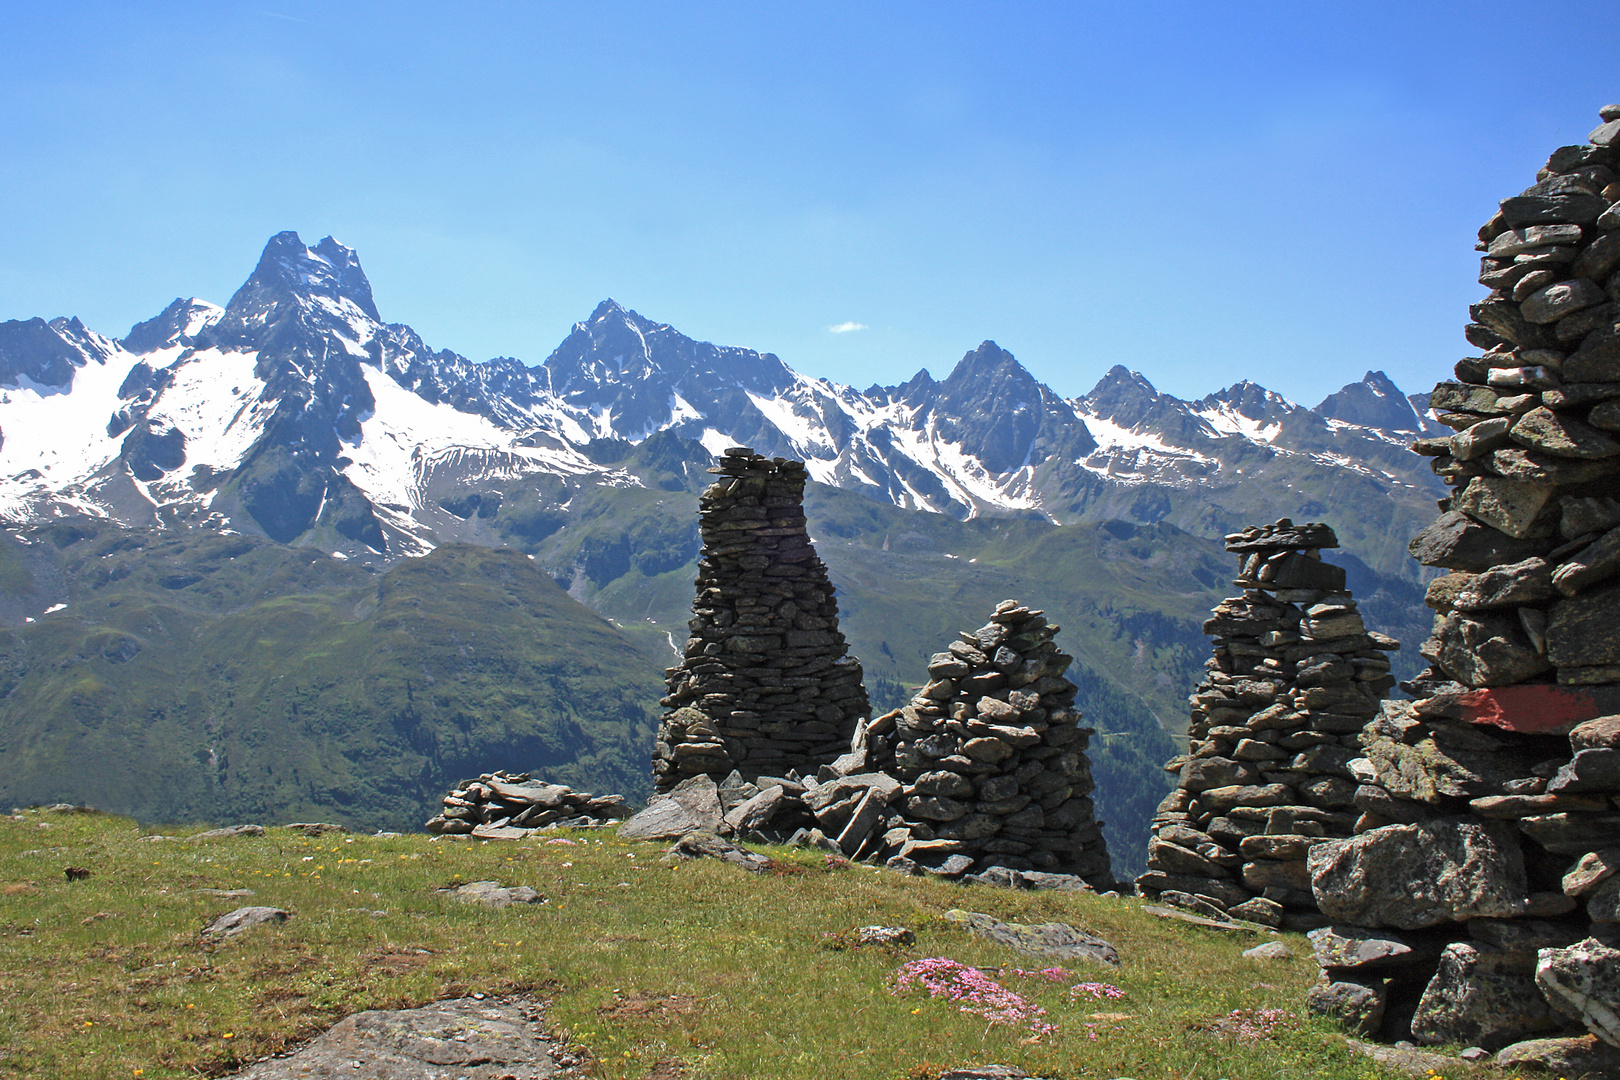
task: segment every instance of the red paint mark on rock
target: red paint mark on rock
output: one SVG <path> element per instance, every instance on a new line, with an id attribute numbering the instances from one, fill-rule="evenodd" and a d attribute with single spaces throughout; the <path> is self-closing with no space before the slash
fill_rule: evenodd
<path id="1" fill-rule="evenodd" d="M 1457 702 L 1465 719 L 1472 723 L 1488 725 L 1523 734 L 1566 734 L 1582 722 L 1620 710 L 1620 688 L 1606 687 L 1588 689 L 1542 684 L 1532 684 L 1474 690 L 1458 696 Z"/>

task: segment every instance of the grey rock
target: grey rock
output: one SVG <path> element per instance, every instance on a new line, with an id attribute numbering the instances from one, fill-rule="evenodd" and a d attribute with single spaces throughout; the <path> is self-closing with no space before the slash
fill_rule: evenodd
<path id="1" fill-rule="evenodd" d="M 682 862 L 702 858 L 711 858 L 726 862 L 752 872 L 764 872 L 773 862 L 767 857 L 748 850 L 711 832 L 705 831 L 695 831 L 679 837 L 662 859 L 666 862 Z"/>
<path id="2" fill-rule="evenodd" d="M 1564 458 L 1595 460 L 1620 455 L 1620 442 L 1607 434 L 1580 421 L 1542 406 L 1531 410 L 1517 420 L 1509 433 L 1512 441 L 1528 449 Z"/>
<path id="3" fill-rule="evenodd" d="M 455 887 L 437 890 L 441 894 L 464 902 L 473 903 L 499 910 L 515 904 L 537 904 L 546 902 L 546 898 L 531 887 L 525 886 L 504 886 L 494 881 L 478 881 Z"/>
<path id="4" fill-rule="evenodd" d="M 1588 938 L 1566 949 L 1547 949 L 1538 951 L 1534 979 L 1548 1003 L 1561 1014 L 1580 1021 L 1597 1038 L 1612 1047 L 1620 1048 L 1620 950 L 1605 944 L 1594 938 Z"/>
<path id="5" fill-rule="evenodd" d="M 1096 936 L 1062 923 L 1052 922 L 1032 925 L 1004 922 L 986 914 L 953 909 L 946 912 L 946 919 L 961 926 L 974 935 L 998 942 L 1026 955 L 1045 957 L 1061 960 L 1085 960 L 1112 966 L 1119 966 L 1118 952 L 1111 944 Z"/>
<path id="6" fill-rule="evenodd" d="M 1308 1012 L 1334 1020 L 1353 1033 L 1369 1036 L 1376 1035 L 1381 1025 L 1387 1003 L 1387 996 L 1383 983 L 1367 984 L 1342 980 L 1331 980 L 1325 977 L 1308 991 L 1305 1004 Z"/>
<path id="7" fill-rule="evenodd" d="M 1414 929 L 1483 916 L 1511 916 L 1523 913 L 1528 902 L 1528 879 L 1513 826 L 1498 822 L 1482 822 L 1462 817 L 1448 817 L 1418 824 L 1385 826 L 1349 839 L 1315 845 L 1307 859 L 1313 893 L 1324 916 L 1357 926 Z"/>
<path id="8" fill-rule="evenodd" d="M 1526 297 L 1521 304 L 1521 311 L 1525 318 L 1534 323 L 1550 323 L 1576 311 L 1608 300 L 1601 286 L 1585 277 L 1577 277 L 1546 286 Z M 1599 207 L 1600 200 L 1581 200 L 1594 211 L 1591 216 L 1594 220 L 1606 205 Z"/>
<path id="9" fill-rule="evenodd" d="M 1496 1065 L 1505 1072 L 1516 1074 L 1522 1070 L 1541 1070 L 1558 1077 L 1583 1078 L 1590 1080 L 1607 1080 L 1620 1076 L 1620 1051 L 1600 1041 L 1591 1035 L 1577 1037 L 1558 1037 L 1523 1041 L 1504 1048 L 1495 1057 Z"/>
<path id="10" fill-rule="evenodd" d="M 1562 879 L 1562 890 L 1564 894 L 1576 899 L 1584 899 L 1600 885 L 1620 873 L 1620 845 L 1584 853 Z"/>
<path id="11" fill-rule="evenodd" d="M 743 835 L 757 830 L 770 822 L 786 801 L 787 797 L 783 786 L 773 785 L 762 789 L 756 794 L 734 807 L 723 819 L 723 829 L 734 835 Z M 622 826 L 619 835 L 624 835 Z"/>
<path id="12" fill-rule="evenodd" d="M 619 826 L 618 837 L 628 840 L 662 840 L 673 839 L 701 829 L 715 830 L 721 822 L 717 814 L 712 822 L 707 816 L 697 814 L 672 798 L 656 796 L 645 809 L 635 814 Z"/>
<path id="13" fill-rule="evenodd" d="M 1560 812 L 1520 817 L 1516 823 L 1522 832 L 1548 851 L 1556 854 L 1579 855 L 1613 845 L 1615 837 L 1620 836 L 1620 813 L 1578 813 Z"/>
<path id="14" fill-rule="evenodd" d="M 1620 792 L 1620 749 L 1595 748 L 1578 751 L 1567 765 L 1562 766 L 1546 787 L 1547 792 L 1554 795 L 1593 792 Z"/>
<path id="15" fill-rule="evenodd" d="M 1249 959 L 1266 960 L 1285 960 L 1292 959 L 1294 955 L 1291 949 L 1281 942 L 1277 941 L 1263 943 L 1243 951 L 1242 956 Z"/>
<path id="16" fill-rule="evenodd" d="M 1545 559 L 1537 557 L 1517 563 L 1492 568 L 1469 579 L 1455 595 L 1453 605 L 1460 610 L 1473 611 L 1511 606 L 1534 605 L 1554 598 L 1558 593 L 1553 584 L 1552 570 Z"/>
<path id="17" fill-rule="evenodd" d="M 1572 748 L 1576 751 L 1595 748 L 1613 748 L 1620 749 L 1620 714 L 1596 718 L 1582 723 L 1571 730 L 1569 737 Z"/>
<path id="18" fill-rule="evenodd" d="M 1417 535 L 1409 545 L 1409 551 L 1415 559 L 1424 565 L 1459 571 L 1482 572 L 1494 566 L 1513 563 L 1543 553 L 1543 546 L 1533 541 L 1515 540 L 1459 512 L 1449 511 Z"/>
<path id="19" fill-rule="evenodd" d="M 857 943 L 864 946 L 903 946 L 915 944 L 916 939 L 915 933 L 906 927 L 873 925 L 856 928 L 852 933 Z"/>
<path id="20" fill-rule="evenodd" d="M 1423 954 L 1414 948 L 1409 940 L 1392 932 L 1338 923 L 1311 931 L 1308 935 L 1318 965 L 1325 969 L 1359 970 L 1366 969 L 1383 969 L 1405 966 L 1423 958 Z"/>
<path id="21" fill-rule="evenodd" d="M 1411 1024 L 1416 1041 L 1431 1045 L 1457 1043 L 1496 1049 L 1535 1035 L 1557 1031 L 1561 1024 L 1536 991 L 1534 962 L 1530 953 L 1500 951 L 1459 941 L 1444 948 L 1437 972 L 1426 987 Z"/>
<path id="22" fill-rule="evenodd" d="M 195 834 L 187 839 L 194 841 L 198 840 L 242 837 L 258 837 L 266 835 L 263 825 L 253 824 L 246 824 L 213 829 Z"/>
<path id="23" fill-rule="evenodd" d="M 426 1080 L 431 1077 L 455 1077 L 459 1080 L 547 1080 L 564 1075 L 563 1068 L 574 1063 L 562 1040 L 547 1034 L 541 1022 L 543 1005 L 530 999 L 460 999 L 437 1002 L 411 1010 L 371 1010 L 348 1016 L 293 1055 L 260 1062 L 235 1075 L 238 1080 L 305 1080 L 343 1077 L 358 1080 Z"/>
<path id="24" fill-rule="evenodd" d="M 1613 633 L 1612 628 L 1620 624 L 1620 587 L 1612 586 L 1554 603 L 1548 613 L 1547 646 L 1548 659 L 1559 668 L 1615 664 L 1620 662 L 1620 636 Z"/>
<path id="25" fill-rule="evenodd" d="M 1555 489 L 1544 480 L 1482 475 L 1473 477 L 1464 489 L 1452 498 L 1452 507 L 1473 517 L 1512 538 L 1527 538 L 1533 530 L 1543 509 L 1551 498 Z M 1500 455 L 1498 451 L 1491 456 L 1493 461 Z"/>
<path id="26" fill-rule="evenodd" d="M 1453 611 L 1437 631 L 1441 644 L 1436 662 L 1453 678 L 1467 686 L 1485 687 L 1513 685 L 1549 669 L 1550 663 L 1533 645 L 1515 613 L 1485 611 L 1468 613 Z"/>
<path id="27" fill-rule="evenodd" d="M 280 908 L 264 906 L 248 906 L 236 909 L 213 920 L 202 932 L 204 936 L 219 939 L 234 937 L 261 926 L 285 922 L 292 914 Z"/>

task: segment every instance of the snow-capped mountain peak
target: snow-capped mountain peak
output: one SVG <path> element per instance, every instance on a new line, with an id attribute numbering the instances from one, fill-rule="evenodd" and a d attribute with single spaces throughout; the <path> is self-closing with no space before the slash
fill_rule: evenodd
<path id="1" fill-rule="evenodd" d="M 611 299 L 601 302 L 537 368 L 507 357 L 477 363 L 448 350 L 432 351 L 408 325 L 382 323 L 357 254 L 328 236 L 312 247 L 287 231 L 271 238 L 252 273 L 223 309 L 196 298 L 176 301 L 114 342 L 68 319 L 0 323 L 0 512 L 15 522 L 69 510 L 138 521 L 256 531 L 283 542 L 318 543 L 354 554 L 410 555 L 448 538 L 492 540 L 487 520 L 508 497 L 533 503 L 537 490 L 582 483 L 634 485 L 643 481 L 608 464 L 620 448 L 660 435 L 659 454 L 701 457 L 737 444 L 805 460 L 812 478 L 910 508 L 953 515 L 1027 514 L 1062 523 L 1103 515 L 1221 530 L 1265 514 L 1312 513 L 1308 506 L 1264 507 L 1266 475 L 1297 491 L 1355 484 L 1423 502 L 1430 494 L 1402 446 L 1423 421 L 1415 407 L 1378 372 L 1310 410 L 1248 381 L 1190 403 L 1160 392 L 1141 374 L 1115 365 L 1085 397 L 1065 401 L 991 340 L 966 353 L 942 381 L 923 370 L 902 385 L 861 390 L 794 372 L 774 354 L 694 340 Z M 561 520 L 567 500 L 524 512 Z"/>

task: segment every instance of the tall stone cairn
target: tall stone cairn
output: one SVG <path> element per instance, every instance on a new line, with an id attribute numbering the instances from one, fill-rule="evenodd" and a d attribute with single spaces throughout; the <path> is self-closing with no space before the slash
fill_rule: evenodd
<path id="1" fill-rule="evenodd" d="M 1060 652 L 1053 639 L 1059 629 L 1040 612 L 1006 599 L 979 630 L 962 633 L 928 663 L 929 681 L 905 707 L 874 719 L 864 732 L 868 765 L 904 783 L 897 821 L 884 838 L 901 864 L 913 863 L 954 873 L 998 867 L 1072 875 L 1101 890 L 1115 887 L 1106 845 L 1090 794 L 1094 787 L 1086 751 L 1093 729 L 1079 726 L 1081 714 L 1072 707 L 1078 689 L 1062 675 L 1073 658 Z"/>
<path id="2" fill-rule="evenodd" d="M 681 663 L 666 672 L 668 693 L 653 755 L 654 788 L 661 793 L 700 773 L 722 779 L 734 770 L 749 780 L 763 773 L 812 772 L 847 751 L 856 726 L 870 711 L 859 662 L 847 653 L 833 588 L 809 538 L 802 504 L 806 472 L 802 462 L 761 457 L 748 448 L 731 448 L 709 472 L 721 476 L 700 498 L 702 550 L 689 636 Z"/>
<path id="3" fill-rule="evenodd" d="M 1216 640 L 1207 675 L 1190 699 L 1189 751 L 1165 766 L 1180 775 L 1177 788 L 1162 803 L 1152 823 L 1147 872 L 1137 879 L 1139 890 L 1215 916 L 1227 914 L 1289 929 L 1310 929 L 1322 924 L 1305 866 L 1308 852 L 1325 838 L 1351 836 L 1357 817 L 1352 801 L 1357 785 L 1352 763 L 1361 756 L 1359 733 L 1394 683 L 1386 653 L 1400 647 L 1394 639 L 1368 631 L 1346 586 L 1346 571 L 1321 559 L 1320 549 L 1339 545 L 1329 526 L 1280 520 L 1272 526 L 1250 527 L 1226 537 L 1226 549 L 1238 555 L 1240 596 L 1223 600 L 1203 629 Z"/>
<path id="4" fill-rule="evenodd" d="M 1436 416 L 1456 434 L 1414 444 L 1452 489 L 1438 520 L 1411 542 L 1420 563 L 1446 571 L 1427 588 L 1435 633 L 1420 649 L 1431 667 L 1404 687 L 1415 701 L 1389 701 L 1363 734 L 1366 779 L 1354 795 L 1362 814 L 1355 838 L 1318 845 L 1308 858 L 1314 895 L 1335 924 L 1312 934 L 1323 975 L 1307 1004 L 1371 1036 L 1499 1049 L 1502 1065 L 1620 1077 L 1620 763 L 1620 134 L 1620 105 L 1610 105 L 1586 145 L 1558 148 L 1528 190 L 1507 200 L 1479 233 L 1486 298 L 1473 306 L 1465 337 L 1477 348 L 1430 397 Z"/>

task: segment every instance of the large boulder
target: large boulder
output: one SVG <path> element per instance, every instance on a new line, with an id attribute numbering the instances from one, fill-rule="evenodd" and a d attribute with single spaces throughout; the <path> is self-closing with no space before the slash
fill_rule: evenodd
<path id="1" fill-rule="evenodd" d="M 1526 952 L 1501 951 L 1482 944 L 1457 941 L 1443 950 L 1437 972 L 1426 987 L 1410 1026 L 1417 1042 L 1432 1045 L 1454 1043 L 1496 1049 L 1535 1035 L 1557 1031 L 1562 1024 L 1536 990 L 1534 957 Z"/>
<path id="2" fill-rule="evenodd" d="M 1385 826 L 1349 839 L 1315 845 L 1307 858 L 1313 894 L 1322 913 L 1332 919 L 1360 926 L 1414 929 L 1475 918 L 1513 916 L 1527 911 L 1529 890 L 1522 852 L 1511 824 L 1449 816 L 1418 824 Z"/>

